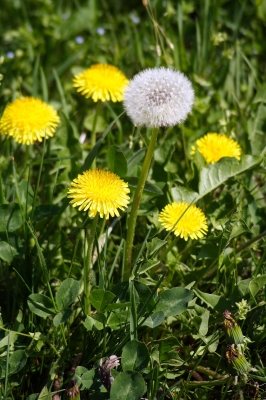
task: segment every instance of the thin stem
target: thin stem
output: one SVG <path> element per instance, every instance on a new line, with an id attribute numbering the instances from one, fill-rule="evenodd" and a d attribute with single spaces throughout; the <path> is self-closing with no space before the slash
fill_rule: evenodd
<path id="1" fill-rule="evenodd" d="M 138 183 L 134 196 L 133 200 L 130 214 L 128 222 L 128 226 L 126 242 L 125 253 L 124 279 L 124 280 L 128 280 L 130 275 L 131 269 L 132 250 L 135 232 L 136 222 L 139 207 L 145 183 L 149 170 L 152 158 L 154 153 L 156 141 L 158 135 L 159 129 L 153 129 L 150 141 L 145 158 L 142 168 Z"/>
<path id="2" fill-rule="evenodd" d="M 0 173 L 0 205 L 5 203 L 5 201 L 3 187 L 1 172 Z"/>
<path id="3" fill-rule="evenodd" d="M 90 307 L 88 302 L 88 298 L 90 293 L 90 284 L 89 280 L 90 270 L 92 267 L 92 255 L 94 240 L 98 219 L 98 215 L 96 215 L 93 221 L 90 231 L 88 232 L 87 253 L 84 266 L 84 312 L 90 314 Z"/>
<path id="4" fill-rule="evenodd" d="M 100 107 L 100 102 L 99 100 L 96 104 L 96 108 L 94 117 L 92 129 L 91 136 L 91 148 L 92 150 L 96 143 L 96 129 L 97 121 L 99 113 Z M 91 166 L 91 169 L 95 169 L 96 167 L 96 160 L 93 160 L 93 162 Z"/>

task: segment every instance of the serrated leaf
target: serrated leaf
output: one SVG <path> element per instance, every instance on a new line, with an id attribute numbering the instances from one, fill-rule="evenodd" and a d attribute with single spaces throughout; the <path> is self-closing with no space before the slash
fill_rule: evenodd
<path id="1" fill-rule="evenodd" d="M 136 340 L 132 340 L 126 344 L 123 348 L 122 352 L 121 361 L 123 371 L 132 370 L 137 371 L 141 371 L 145 368 L 146 368 L 148 364 L 150 359 L 148 350 L 145 344 Z"/>
<path id="2" fill-rule="evenodd" d="M 63 309 L 68 307 L 71 303 L 73 303 L 76 298 L 78 295 L 80 287 L 78 282 L 71 278 L 68 278 L 62 282 L 57 292 L 55 297 L 57 306 L 59 310 L 63 310 Z"/>
<path id="3" fill-rule="evenodd" d="M 174 201 L 177 202 L 187 202 L 191 204 L 195 202 L 198 199 L 199 195 L 198 193 L 191 190 L 185 187 L 180 186 L 176 186 L 171 189 L 171 193 Z"/>
<path id="4" fill-rule="evenodd" d="M 243 155 L 240 161 L 234 158 L 224 158 L 214 164 L 208 166 L 208 168 L 202 168 L 200 175 L 199 192 L 199 196 L 202 197 L 209 193 L 218 187 L 229 179 L 229 178 L 234 177 L 260 164 L 263 158 L 259 156 L 253 156 Z"/>
<path id="5" fill-rule="evenodd" d="M 92 305 L 100 312 L 104 311 L 109 304 L 115 297 L 115 296 L 112 292 L 103 290 L 104 289 L 96 289 L 92 291 L 89 297 L 89 299 Z"/>
<path id="6" fill-rule="evenodd" d="M 45 318 L 48 316 L 52 315 L 56 312 L 55 311 L 52 300 L 46 296 L 45 296 L 41 294 L 31 294 L 28 298 L 27 302 L 28 302 L 29 309 L 35 314 L 41 317 Z"/>
<path id="7" fill-rule="evenodd" d="M 62 323 L 68 320 L 68 319 L 71 315 L 72 314 L 72 310 L 68 308 L 65 308 L 57 313 L 54 317 L 53 322 L 54 326 L 58 326 Z"/>
<path id="8" fill-rule="evenodd" d="M 140 400 L 143 395 L 147 390 L 144 379 L 142 377 L 139 372 L 133 371 L 126 371 L 117 375 L 111 387 L 110 396 L 110 400 Z"/>
<path id="9" fill-rule="evenodd" d="M 179 315 L 187 309 L 189 301 L 191 301 L 193 297 L 193 292 L 187 289 L 179 288 L 171 288 L 173 289 L 163 291 L 159 294 L 157 303 L 155 308 L 155 312 L 162 311 L 166 317 Z"/>

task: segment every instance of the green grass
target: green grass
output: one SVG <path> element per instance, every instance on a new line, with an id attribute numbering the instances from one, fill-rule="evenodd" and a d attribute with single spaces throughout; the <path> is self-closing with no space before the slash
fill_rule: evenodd
<path id="1" fill-rule="evenodd" d="M 26 147 L 1 134 L 0 161 L 1 180 L 0 195 L 0 297 L 1 312 L 0 341 L 0 392 L 4 399 L 50 399 L 58 390 L 61 397 L 74 380 L 80 388 L 81 399 L 155 399 L 159 391 L 164 399 L 252 399 L 265 397 L 266 368 L 265 309 L 266 259 L 265 244 L 265 129 L 266 125 L 265 46 L 266 9 L 263 1 L 150 1 L 147 9 L 141 1 L 103 0 L 74 1 L 26 0 L 3 0 L 1 18 L 1 113 L 9 102 L 22 95 L 38 97 L 54 106 L 59 112 L 61 123 L 52 139 Z M 152 184 L 150 192 L 145 191 L 141 200 L 135 234 L 131 281 L 122 281 L 129 207 L 119 218 L 99 219 L 96 228 L 93 255 L 98 254 L 89 275 L 89 314 L 84 308 L 84 275 L 93 222 L 87 216 L 70 205 L 66 195 L 71 182 L 93 157 L 90 140 L 96 104 L 77 93 L 72 86 L 73 75 L 95 63 L 107 63 L 117 66 L 130 79 L 141 70 L 158 66 L 172 67 L 185 73 L 192 82 L 196 97 L 192 112 L 183 125 L 160 130 L 148 181 Z M 97 140 L 104 138 L 98 143 L 97 166 L 103 169 L 114 169 L 111 147 L 115 146 L 127 168 L 126 180 L 130 182 L 131 200 L 151 134 L 150 130 L 135 129 L 123 110 L 122 103 L 101 103 L 96 128 Z M 172 200 L 193 200 L 198 192 L 197 204 L 207 216 L 209 230 L 205 239 L 186 242 L 163 230 L 158 221 L 158 213 Z M 207 166 L 200 154 L 191 159 L 191 147 L 197 139 L 210 131 L 224 133 L 237 140 L 243 151 L 242 161 L 238 163 L 226 158 L 211 166 Z M 238 373 L 226 360 L 228 340 L 223 329 L 223 312 L 227 309 L 233 313 L 244 335 L 249 339 L 244 354 L 252 368 L 247 374 Z M 110 395 L 100 381 L 98 372 L 99 360 L 115 354 L 121 358 L 121 366 L 112 370 L 114 383 Z M 249 307 L 242 320 L 236 303 L 246 300 Z M 81 133 L 87 133 L 84 143 L 80 142 Z M 79 44 L 79 35 L 85 40 Z"/>

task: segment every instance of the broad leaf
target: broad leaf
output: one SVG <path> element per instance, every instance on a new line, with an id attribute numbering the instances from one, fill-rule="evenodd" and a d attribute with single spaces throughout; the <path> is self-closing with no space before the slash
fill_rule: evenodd
<path id="1" fill-rule="evenodd" d="M 46 317 L 54 314 L 55 312 L 52 300 L 46 296 L 45 296 L 41 294 L 31 294 L 28 298 L 28 305 L 31 311 L 35 314 L 41 317 L 46 318 Z"/>
<path id="2" fill-rule="evenodd" d="M 261 163 L 263 158 L 259 156 L 252 156 L 244 155 L 239 162 L 236 158 L 224 158 L 216 163 L 211 165 L 207 168 L 202 168 L 200 175 L 199 192 L 199 196 L 202 197 L 209 193 L 218 187 L 229 179 L 229 178 L 234 177 Z"/>
<path id="3" fill-rule="evenodd" d="M 220 313 L 223 313 L 226 309 L 230 308 L 230 303 L 225 297 L 212 294 L 204 293 L 197 289 L 194 289 L 195 294 L 203 301 L 212 308 L 216 311 Z"/>
<path id="4" fill-rule="evenodd" d="M 175 316 L 180 314 L 186 310 L 188 306 L 188 303 L 192 300 L 193 296 L 193 292 L 187 289 L 179 288 L 172 288 L 172 289 L 161 292 L 158 297 L 158 301 L 155 308 L 155 312 L 162 311 L 166 317 L 171 316 Z"/>
<path id="5" fill-rule="evenodd" d="M 19 205 L 16 203 L 11 203 L 9 204 L 4 204 L 0 205 L 0 232 L 12 232 L 21 227 L 22 223 L 22 219 L 21 212 Z"/>
<path id="6" fill-rule="evenodd" d="M 148 195 L 163 195 L 163 193 L 161 189 L 159 187 L 152 183 L 146 180 L 144 188 L 144 193 Z M 127 177 L 123 178 L 128 182 L 129 186 L 135 189 L 137 186 L 139 179 L 140 178 L 134 177 Z"/>
<path id="7" fill-rule="evenodd" d="M 61 310 L 68 307 L 71 303 L 73 303 L 76 298 L 78 295 L 80 287 L 78 282 L 71 278 L 68 278 L 62 282 L 56 294 L 56 303 L 59 310 Z"/>
<path id="8" fill-rule="evenodd" d="M 121 362 L 123 370 L 124 371 L 130 370 L 141 371 L 148 366 L 149 360 L 150 359 L 148 350 L 145 344 L 136 340 L 132 340 L 125 345 L 122 352 L 121 361 Z"/>
<path id="9" fill-rule="evenodd" d="M 147 390 L 145 382 L 139 372 L 133 371 L 126 371 L 117 375 L 111 387 L 110 396 L 110 400 L 140 400 L 143 395 Z"/>
<path id="10" fill-rule="evenodd" d="M 266 283 L 266 275 L 261 275 L 251 280 L 251 282 L 249 284 L 250 291 L 253 296 L 255 296 Z"/>
<path id="11" fill-rule="evenodd" d="M 105 291 L 102 289 L 96 289 L 92 291 L 89 297 L 89 299 L 92 305 L 100 312 L 104 311 L 109 304 L 115 297 L 115 295 L 109 291 Z"/>
<path id="12" fill-rule="evenodd" d="M 199 195 L 198 193 L 191 190 L 185 187 L 181 186 L 176 186 L 171 189 L 171 193 L 174 201 L 177 202 L 184 202 L 193 203 L 198 199 Z"/>
<path id="13" fill-rule="evenodd" d="M 9 374 L 14 374 L 21 370 L 25 365 L 27 361 L 27 357 L 25 351 L 23 350 L 16 350 L 18 351 L 14 351 L 10 357 L 9 362 L 10 367 L 9 368 Z"/>
<path id="14" fill-rule="evenodd" d="M 164 312 L 160 311 L 157 312 L 149 316 L 142 325 L 147 326 L 153 329 L 157 326 L 158 326 L 164 321 L 165 315 L 164 317 Z"/>
<path id="15" fill-rule="evenodd" d="M 0 258 L 5 261 L 10 263 L 17 254 L 17 250 L 9 244 L 8 243 L 4 241 L 0 241 Z"/>
<path id="16" fill-rule="evenodd" d="M 66 308 L 58 312 L 54 317 L 53 322 L 54 326 L 58 326 L 62 323 L 68 320 L 68 319 L 71 315 L 72 314 L 72 310 L 68 308 Z"/>

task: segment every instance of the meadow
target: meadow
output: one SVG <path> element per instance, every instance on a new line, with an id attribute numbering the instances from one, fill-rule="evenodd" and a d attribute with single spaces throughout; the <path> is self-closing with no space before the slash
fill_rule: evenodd
<path id="1" fill-rule="evenodd" d="M 234 400 L 266 398 L 266 298 L 265 201 L 266 57 L 266 3 L 262 0 L 141 0 L 2 0 L 0 19 L 0 384 L 1 399 L 43 400 L 48 399 L 132 400 L 149 399 Z"/>

